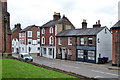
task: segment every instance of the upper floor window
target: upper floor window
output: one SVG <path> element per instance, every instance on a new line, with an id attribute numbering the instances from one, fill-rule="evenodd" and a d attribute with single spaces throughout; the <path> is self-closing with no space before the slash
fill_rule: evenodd
<path id="1" fill-rule="evenodd" d="M 84 45 L 84 38 L 80 38 L 80 45 Z"/>
<path id="2" fill-rule="evenodd" d="M 88 38 L 88 45 L 92 45 L 93 43 L 92 42 L 93 38 Z"/>
<path id="3" fill-rule="evenodd" d="M 32 31 L 28 31 L 28 37 L 32 37 Z"/>
<path id="4" fill-rule="evenodd" d="M 53 36 L 50 36 L 49 40 L 49 44 L 52 45 L 53 45 Z"/>
<path id="5" fill-rule="evenodd" d="M 51 35 L 52 33 L 53 35 L 53 27 L 50 27 L 49 31 Z"/>
<path id="6" fill-rule="evenodd" d="M 32 39 L 28 39 L 28 44 L 32 44 Z"/>
<path id="7" fill-rule="evenodd" d="M 70 36 L 68 39 L 68 45 L 72 45 L 72 38 Z"/>
<path id="8" fill-rule="evenodd" d="M 40 38 L 40 32 L 37 32 L 37 38 Z"/>
<path id="9" fill-rule="evenodd" d="M 58 44 L 61 45 L 61 38 L 58 38 Z"/>
<path id="10" fill-rule="evenodd" d="M 37 39 L 37 43 L 40 44 L 40 39 Z"/>
<path id="11" fill-rule="evenodd" d="M 24 39 L 22 39 L 22 44 L 24 44 Z"/>
<path id="12" fill-rule="evenodd" d="M 33 40 L 32 44 L 33 43 L 35 46 L 37 44 L 37 40 Z"/>
<path id="13" fill-rule="evenodd" d="M 24 37 L 24 33 L 22 33 L 22 37 Z"/>
<path id="14" fill-rule="evenodd" d="M 45 44 L 45 39 L 46 38 L 42 37 L 42 44 Z"/>
<path id="15" fill-rule="evenodd" d="M 21 33 L 19 33 L 19 37 L 21 37 Z"/>
<path id="16" fill-rule="evenodd" d="M 45 34 L 45 29 L 43 27 L 42 32 L 42 34 Z"/>

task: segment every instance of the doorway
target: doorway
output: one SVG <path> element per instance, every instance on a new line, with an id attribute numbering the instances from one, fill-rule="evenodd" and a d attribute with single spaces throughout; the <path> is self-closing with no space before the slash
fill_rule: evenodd
<path id="1" fill-rule="evenodd" d="M 62 59 L 65 59 L 65 55 L 66 51 L 64 48 L 62 51 Z"/>
<path id="2" fill-rule="evenodd" d="M 83 58 L 84 62 L 87 62 L 88 58 L 88 51 L 84 50 L 84 60 Z"/>

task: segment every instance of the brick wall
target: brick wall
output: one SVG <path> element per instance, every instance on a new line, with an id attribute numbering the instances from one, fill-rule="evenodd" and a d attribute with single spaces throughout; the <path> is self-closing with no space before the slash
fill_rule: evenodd
<path id="1" fill-rule="evenodd" d="M 2 4 L 0 0 L 0 52 L 2 49 Z"/>

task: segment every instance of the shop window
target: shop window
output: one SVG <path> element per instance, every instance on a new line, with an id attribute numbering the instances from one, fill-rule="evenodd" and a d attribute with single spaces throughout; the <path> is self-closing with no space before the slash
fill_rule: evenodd
<path id="1" fill-rule="evenodd" d="M 84 52 L 83 50 L 78 50 L 78 58 L 83 58 Z"/>

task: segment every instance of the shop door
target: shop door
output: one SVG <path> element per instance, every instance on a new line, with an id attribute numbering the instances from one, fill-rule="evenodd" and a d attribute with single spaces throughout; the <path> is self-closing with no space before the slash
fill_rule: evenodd
<path id="1" fill-rule="evenodd" d="M 85 49 L 84 51 L 84 62 L 87 62 L 88 58 L 88 53 Z"/>

